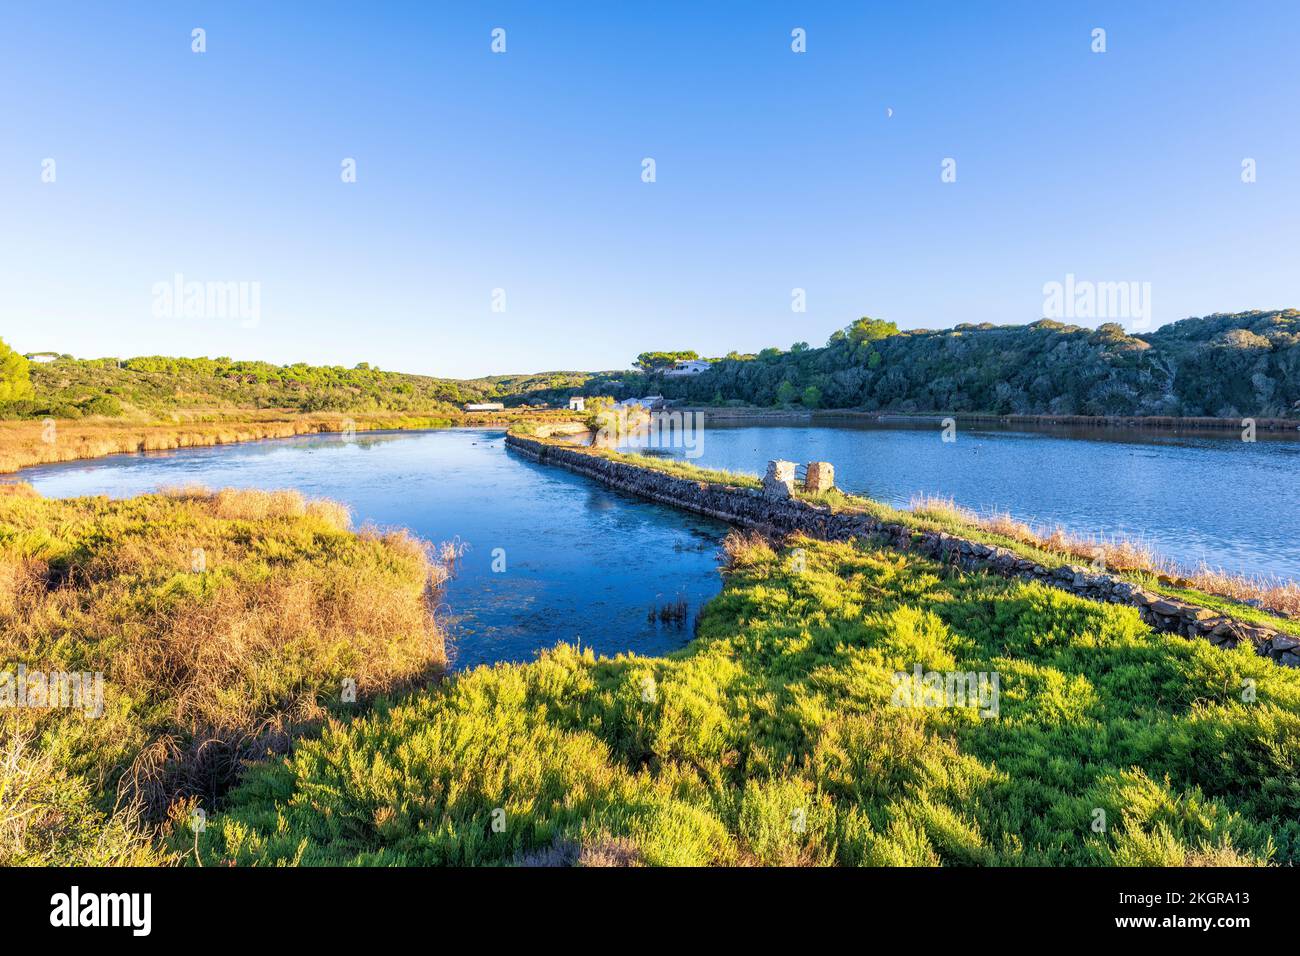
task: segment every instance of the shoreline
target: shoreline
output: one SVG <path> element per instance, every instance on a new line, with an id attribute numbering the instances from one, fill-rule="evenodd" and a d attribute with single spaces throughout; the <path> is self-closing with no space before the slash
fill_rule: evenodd
<path id="1" fill-rule="evenodd" d="M 123 423 L 113 419 L 50 419 L 52 427 L 44 420 L 0 421 L 0 475 L 11 475 L 33 467 L 156 451 L 166 451 L 342 432 L 414 431 L 464 427 L 507 427 L 520 420 L 532 418 L 559 419 L 553 411 L 550 416 L 532 410 L 515 414 L 458 412 L 453 415 L 367 415 L 321 414 L 299 415 L 271 412 L 261 415 L 204 421 Z"/>

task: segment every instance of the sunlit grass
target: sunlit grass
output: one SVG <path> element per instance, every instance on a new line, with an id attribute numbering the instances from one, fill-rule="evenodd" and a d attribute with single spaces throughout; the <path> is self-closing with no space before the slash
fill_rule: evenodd
<path id="1" fill-rule="evenodd" d="M 228 812 L 211 821 L 198 847 L 205 864 L 554 864 L 612 862 L 660 865 L 1185 865 L 1300 861 L 1300 675 L 1246 650 L 1221 651 L 1201 641 L 1153 633 L 1130 608 L 1092 602 L 1033 583 L 957 573 L 914 555 L 796 537 L 781 549 L 751 536 L 728 542 L 731 565 L 723 593 L 705 608 L 694 643 L 667 657 L 600 657 L 561 644 L 533 664 L 480 667 L 351 723 L 332 722 L 285 760 L 259 767 L 233 795 Z M 892 675 L 919 664 L 928 669 L 998 673 L 1001 680 L 1000 714 L 989 720 L 966 708 L 908 708 L 891 705 Z"/>

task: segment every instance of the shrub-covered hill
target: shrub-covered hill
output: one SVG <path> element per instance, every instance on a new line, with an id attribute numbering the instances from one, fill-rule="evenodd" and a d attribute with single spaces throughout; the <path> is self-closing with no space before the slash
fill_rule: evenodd
<path id="1" fill-rule="evenodd" d="M 240 771 L 241 760 L 283 752 L 296 734 L 316 728 L 327 712 L 353 709 L 377 695 L 422 685 L 445 665 L 444 642 L 429 613 L 429 591 L 446 571 L 405 533 L 350 532 L 346 510 L 331 502 L 304 501 L 296 492 L 186 491 L 128 499 L 44 499 L 25 485 L 0 484 L 0 865 L 96 865 L 159 862 L 151 830 L 171 813 L 183 820 L 195 799 L 208 809 Z M 65 696 L 72 684 L 51 674 L 102 674 L 102 695 Z M 343 680 L 355 681 L 357 703 L 344 702 Z"/>
<path id="2" fill-rule="evenodd" d="M 480 668 L 301 743 L 290 757 L 252 770 L 196 848 L 205 864 L 560 864 L 1177 865 L 1300 862 L 1300 674 L 1252 654 L 1151 632 L 1131 609 L 1089 602 L 1039 585 L 950 572 L 923 559 L 860 545 L 794 540 L 802 554 L 732 539 L 733 566 L 724 592 L 706 608 L 691 646 L 669 657 L 600 659 L 563 645 L 533 663 Z M 999 713 L 987 719 L 972 707 L 899 707 L 893 674 L 924 670 L 998 674 Z"/>
<path id="3" fill-rule="evenodd" d="M 379 370 L 362 363 L 353 368 L 195 358 L 71 359 L 29 363 L 11 353 L 0 365 L 0 418 L 119 416 L 154 419 L 185 411 L 234 417 L 249 410 L 445 415 L 467 401 L 500 400 L 511 406 L 537 401 L 562 406 L 575 393 L 623 398 L 655 393 L 692 402 L 955 413 L 1300 418 L 1300 312 L 1290 309 L 1184 319 L 1149 333 L 1130 335 L 1113 322 L 1093 330 L 1044 319 L 1027 326 L 961 325 L 944 331 L 899 330 L 891 323 L 865 318 L 834 334 L 823 349 L 797 343 L 788 350 L 769 348 L 755 355 L 730 354 L 696 377 L 667 377 L 657 372 L 546 372 L 459 381 Z M 642 353 L 641 365 L 658 368 L 646 356 L 690 353 Z"/>
<path id="4" fill-rule="evenodd" d="M 47 361 L 28 361 L 0 344 L 0 418 L 54 417 L 64 419 L 98 416 L 160 419 L 177 412 L 233 417 L 252 411 L 374 413 L 446 416 L 463 402 L 497 400 L 518 404 L 535 391 L 569 389 L 581 386 L 590 377 L 584 373 L 562 372 L 496 376 L 464 381 L 380 370 L 362 362 L 352 368 L 298 364 L 283 366 L 258 361 L 150 356 L 131 358 L 76 359 L 62 355 Z"/>
<path id="5" fill-rule="evenodd" d="M 10 403 L 9 415 L 49 414 L 57 418 L 74 418 L 94 414 L 114 416 L 135 413 L 157 418 L 177 409 L 210 411 L 272 409 L 302 412 L 333 411 L 445 412 L 450 404 L 480 398 L 486 389 L 463 383 L 367 368 L 319 367 L 302 364 L 286 366 L 226 359 L 143 357 L 122 360 L 62 358 L 29 366 L 34 393 L 23 407 Z"/>
<path id="6" fill-rule="evenodd" d="M 642 394 L 656 392 L 697 403 L 736 401 L 751 404 L 926 412 L 1015 414 L 1258 417 L 1300 417 L 1300 312 L 1292 309 L 1184 319 L 1149 333 L 1131 335 L 1112 322 L 1092 330 L 1045 319 L 1026 326 L 960 325 L 944 331 L 899 331 L 890 323 L 862 319 L 834 335 L 823 349 L 799 343 L 787 351 L 768 349 L 755 356 L 734 356 L 691 378 L 633 375 L 614 381 L 593 378 L 586 393 Z"/>

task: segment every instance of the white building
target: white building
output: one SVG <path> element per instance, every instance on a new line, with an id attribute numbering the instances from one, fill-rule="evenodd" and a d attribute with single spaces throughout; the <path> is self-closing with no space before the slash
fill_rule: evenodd
<path id="1" fill-rule="evenodd" d="M 585 398 L 582 396 L 574 396 L 569 399 L 568 408 L 572 411 L 580 412 L 585 411 Z"/>
<path id="2" fill-rule="evenodd" d="M 711 362 L 704 360 L 694 359 L 696 360 L 679 360 L 675 362 L 673 367 L 665 370 L 663 374 L 668 377 L 677 377 L 697 375 L 711 367 Z"/>
<path id="3" fill-rule="evenodd" d="M 653 395 L 640 398 L 632 398 L 626 399 L 617 403 L 617 407 L 627 408 L 640 407 L 648 411 L 657 409 L 664 405 L 664 399 L 662 395 Z"/>
<path id="4" fill-rule="evenodd" d="M 505 406 L 499 402 L 489 402 L 485 403 L 466 403 L 463 407 L 465 411 L 498 411 L 503 410 Z"/>

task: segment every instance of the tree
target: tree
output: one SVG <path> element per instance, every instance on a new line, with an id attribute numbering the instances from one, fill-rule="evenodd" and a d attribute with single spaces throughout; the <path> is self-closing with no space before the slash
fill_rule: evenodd
<path id="1" fill-rule="evenodd" d="M 804 391 L 802 395 L 802 404 L 806 407 L 812 409 L 818 408 L 821 402 L 822 396 L 821 390 L 815 385 L 809 385 Z"/>
<path id="2" fill-rule="evenodd" d="M 30 398 L 35 394 L 29 377 L 29 362 L 21 355 L 11 349 L 4 341 L 0 339 L 0 401 L 18 401 Z"/>
<path id="3" fill-rule="evenodd" d="M 857 345 L 866 342 L 874 342 L 900 333 L 895 323 L 883 320 L 879 320 L 868 317 L 862 317 L 851 324 L 845 331 L 848 338 Z"/>
<path id="4" fill-rule="evenodd" d="M 665 351 L 643 352 L 638 355 L 635 363 L 637 367 L 648 373 L 660 371 L 675 364 L 677 361 L 699 359 L 698 352 L 691 350 L 680 350 L 678 351 Z"/>

